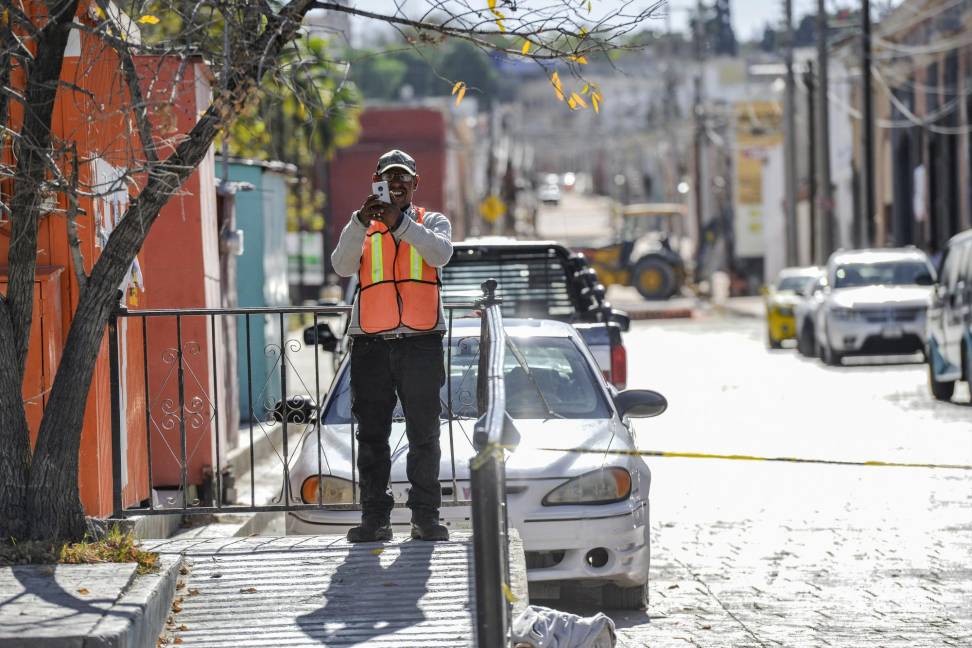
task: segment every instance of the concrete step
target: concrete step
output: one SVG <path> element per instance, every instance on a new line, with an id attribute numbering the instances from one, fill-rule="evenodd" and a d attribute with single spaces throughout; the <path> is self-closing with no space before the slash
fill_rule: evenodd
<path id="1" fill-rule="evenodd" d="M 412 646 L 454 648 L 474 645 L 475 598 L 472 575 L 473 548 L 469 533 L 454 533 L 450 542 L 426 543 L 396 535 L 392 542 L 351 544 L 340 536 L 309 536 L 148 540 L 145 548 L 167 554 L 182 554 L 190 568 L 178 592 L 167 634 L 171 642 L 181 638 L 181 645 L 210 647 L 347 646 Z M 525 568 L 513 581 L 514 594 L 525 604 Z M 523 552 L 516 539 L 514 551 Z M 514 556 L 514 564 L 524 567 Z"/>

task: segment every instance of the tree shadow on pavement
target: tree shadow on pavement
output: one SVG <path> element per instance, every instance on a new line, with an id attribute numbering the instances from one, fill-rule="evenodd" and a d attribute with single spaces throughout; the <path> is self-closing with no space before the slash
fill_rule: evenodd
<path id="1" fill-rule="evenodd" d="M 381 565 L 381 557 L 387 547 L 376 543 L 355 544 L 330 578 L 328 587 L 323 594 L 324 606 L 297 618 L 297 624 L 308 637 L 326 646 L 365 645 L 371 640 L 422 623 L 427 618 L 419 603 L 427 591 L 427 587 L 431 574 L 431 560 L 434 548 L 433 543 L 423 542 L 409 542 L 398 545 L 399 555 L 389 564 Z"/>

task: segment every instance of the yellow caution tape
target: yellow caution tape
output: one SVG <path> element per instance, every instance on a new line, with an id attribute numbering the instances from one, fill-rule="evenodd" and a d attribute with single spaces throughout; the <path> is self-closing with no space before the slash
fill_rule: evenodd
<path id="1" fill-rule="evenodd" d="M 972 465 L 954 464 L 916 463 L 881 461 L 852 461 L 786 457 L 769 457 L 749 455 L 680 452 L 641 450 L 626 450 L 571 448 L 540 448 L 546 451 L 627 456 L 708 459 L 781 462 L 834 465 L 857 466 L 922 468 L 964 470 L 972 470 Z"/>
<path id="2" fill-rule="evenodd" d="M 509 604 L 513 604 L 519 601 L 519 598 L 514 595 L 511 588 L 505 581 L 502 585 L 502 591 L 506 600 Z"/>

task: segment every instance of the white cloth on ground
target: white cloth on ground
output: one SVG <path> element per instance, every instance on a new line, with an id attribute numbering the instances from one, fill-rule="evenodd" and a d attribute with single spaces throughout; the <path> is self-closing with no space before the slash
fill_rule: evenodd
<path id="1" fill-rule="evenodd" d="M 512 627 L 513 644 L 525 643 L 535 648 L 614 648 L 616 644 L 615 623 L 601 612 L 591 617 L 585 617 L 540 606 L 528 606 L 514 621 Z"/>

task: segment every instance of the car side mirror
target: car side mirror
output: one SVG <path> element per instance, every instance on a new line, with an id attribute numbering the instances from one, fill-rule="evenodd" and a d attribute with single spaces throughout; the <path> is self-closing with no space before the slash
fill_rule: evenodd
<path id="1" fill-rule="evenodd" d="M 621 417 L 627 416 L 635 418 L 648 418 L 657 416 L 666 411 L 668 405 L 667 400 L 662 394 L 651 390 L 637 389 L 628 389 L 618 393 L 613 399 Z"/>
<path id="2" fill-rule="evenodd" d="M 319 345 L 326 351 L 334 352 L 337 348 L 338 338 L 333 332 L 329 324 L 325 322 L 320 322 L 315 326 L 311 326 L 304 329 L 303 334 L 304 344 L 308 346 Z"/>
<path id="3" fill-rule="evenodd" d="M 631 319 L 629 314 L 624 311 L 616 309 L 612 309 L 609 320 L 615 323 L 618 325 L 622 332 L 628 332 L 630 329 Z"/>

